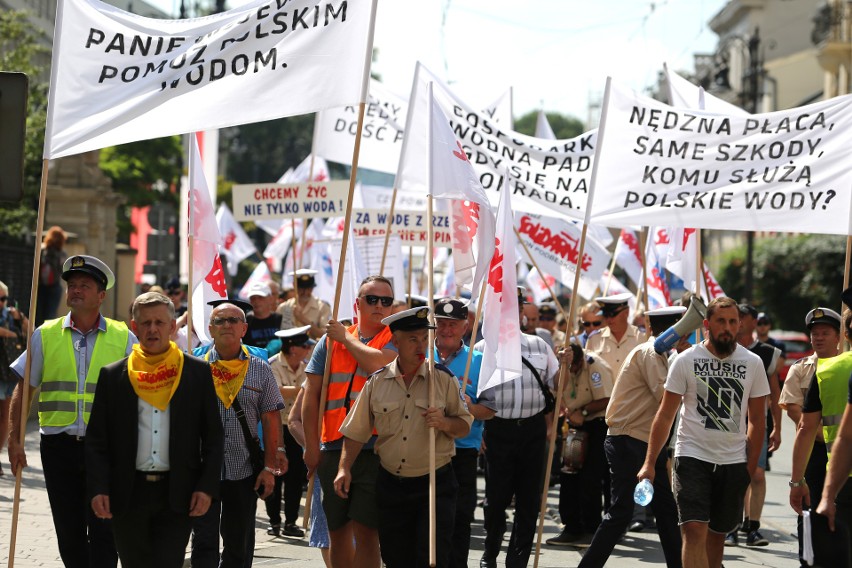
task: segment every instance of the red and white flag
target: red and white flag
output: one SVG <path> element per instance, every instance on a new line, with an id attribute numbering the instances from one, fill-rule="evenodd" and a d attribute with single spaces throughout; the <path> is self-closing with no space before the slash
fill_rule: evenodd
<path id="1" fill-rule="evenodd" d="M 430 82 L 429 91 L 430 113 L 430 192 L 433 198 L 451 199 L 450 211 L 453 256 L 457 285 L 469 288 L 473 291 L 478 291 L 485 276 L 494 251 L 495 225 L 494 215 L 486 194 L 461 144 L 454 135 L 447 118 L 433 99 Z"/>
<path id="2" fill-rule="evenodd" d="M 658 254 L 656 246 L 653 239 L 649 239 L 646 249 L 646 258 L 647 268 L 646 275 L 647 283 L 648 305 L 650 309 L 656 309 L 671 306 L 671 297 L 666 278 L 665 271 L 665 267 Z M 652 227 L 651 234 L 656 234 Z"/>
<path id="3" fill-rule="evenodd" d="M 516 273 L 515 244 L 516 239 L 513 229 L 513 213 L 511 209 L 511 192 L 506 181 L 502 193 L 498 211 L 494 253 L 490 263 L 483 308 L 484 312 L 482 329 L 484 338 L 483 359 L 477 391 L 478 395 L 487 389 L 520 377 L 522 372 L 520 341 L 520 328 Z"/>
<path id="4" fill-rule="evenodd" d="M 536 304 L 540 304 L 552 295 L 550 290 L 553 290 L 556 284 L 556 278 L 548 274 L 542 276 L 534 266 L 527 274 L 525 279 L 528 289 L 531 293 Z"/>
<path id="5" fill-rule="evenodd" d="M 257 252 L 254 244 L 245 232 L 240 224 L 234 218 L 232 213 L 226 204 L 221 203 L 216 214 L 217 225 L 222 239 L 221 254 L 225 255 L 228 261 L 228 271 L 231 276 L 236 276 L 239 263 Z"/>
<path id="6" fill-rule="evenodd" d="M 622 229 L 619 239 L 616 245 L 614 253 L 616 263 L 626 272 L 628 276 L 637 286 L 641 286 L 642 276 L 642 263 L 640 249 L 639 239 L 635 231 L 628 229 Z"/>
<path id="7" fill-rule="evenodd" d="M 695 291 L 695 283 L 697 275 L 698 260 L 697 241 L 697 229 L 691 228 L 677 228 L 669 227 L 667 231 L 670 239 L 670 243 L 665 264 L 666 269 L 683 280 L 685 288 L 691 291 Z"/>
<path id="8" fill-rule="evenodd" d="M 702 296 L 709 301 L 726 295 L 708 266 L 705 262 L 704 267 L 704 280 L 702 283 Z"/>
<path id="9" fill-rule="evenodd" d="M 193 331 L 202 342 L 210 341 L 208 330 L 209 318 L 213 308 L 206 302 L 227 298 L 227 288 L 218 249 L 222 242 L 204 172 L 196 137 L 193 133 L 191 137 L 189 163 L 189 238 L 193 240 L 192 279 L 190 286 L 192 293 L 192 319 Z"/>

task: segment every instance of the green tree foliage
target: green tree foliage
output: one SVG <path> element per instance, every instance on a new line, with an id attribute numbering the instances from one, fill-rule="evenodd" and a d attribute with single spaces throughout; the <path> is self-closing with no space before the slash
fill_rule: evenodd
<path id="1" fill-rule="evenodd" d="M 49 58 L 49 51 L 44 42 L 44 34 L 27 19 L 27 14 L 22 11 L 9 10 L 0 12 L 0 70 L 25 73 L 29 80 L 28 107 L 26 125 L 24 179 L 24 197 L 21 203 L 0 203 L 0 235 L 19 237 L 34 229 L 37 212 L 38 194 L 40 189 L 48 88 L 46 65 Z"/>
<path id="2" fill-rule="evenodd" d="M 756 307 L 771 314 L 775 320 L 774 328 L 798 330 L 803 328 L 805 315 L 812 308 L 822 306 L 839 309 L 845 259 L 845 239 L 839 236 L 817 235 L 797 235 L 760 239 L 755 242 L 754 259 L 755 297 L 752 302 Z M 738 299 L 743 296 L 746 264 L 745 246 L 729 251 L 724 260 L 719 279 L 720 284 L 729 296 Z"/>
<path id="3" fill-rule="evenodd" d="M 552 112 L 545 112 L 546 116 L 557 139 L 569 139 L 578 136 L 584 132 L 584 124 L 578 119 L 574 117 Z M 514 129 L 518 132 L 532 136 L 534 136 L 537 122 L 538 111 L 530 111 L 516 120 L 514 124 Z"/>
<path id="4" fill-rule="evenodd" d="M 225 166 L 224 177 L 237 183 L 273 182 L 279 179 L 288 168 L 297 166 L 304 158 L 310 154 L 314 120 L 314 115 L 310 114 L 243 125 L 220 130 L 221 152 L 225 153 Z"/>

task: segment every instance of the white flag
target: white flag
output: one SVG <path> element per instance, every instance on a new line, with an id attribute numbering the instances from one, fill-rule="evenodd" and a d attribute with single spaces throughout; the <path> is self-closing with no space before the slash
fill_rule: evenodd
<path id="1" fill-rule="evenodd" d="M 657 225 L 730 230 L 780 231 L 848 235 L 852 201 L 852 170 L 847 166 L 852 129 L 852 94 L 792 109 L 763 114 L 728 116 L 704 111 L 672 107 L 609 83 L 602 123 L 607 131 L 599 133 L 601 143 L 596 160 L 595 198 L 591 207 L 591 222 L 618 227 L 646 224 L 650 217 Z"/>
<path id="2" fill-rule="evenodd" d="M 454 265 L 457 285 L 468 287 L 474 291 L 479 290 L 494 251 L 495 222 L 489 201 L 460 143 L 452 132 L 448 120 L 434 100 L 431 104 L 430 133 L 431 144 L 430 153 L 430 193 L 435 198 L 450 199 Z"/>
<path id="3" fill-rule="evenodd" d="M 372 1 L 318 4 L 310 0 L 253 0 L 229 11 L 205 17 L 182 20 L 152 19 L 125 12 L 96 0 L 64 0 L 58 3 L 44 157 L 55 158 L 133 141 L 292 116 L 360 102 L 362 77 L 369 62 L 364 60 L 370 35 Z"/>
<path id="4" fill-rule="evenodd" d="M 192 262 L 193 274 L 190 288 L 192 295 L 192 319 L 193 331 L 202 342 L 209 342 L 208 328 L 209 318 L 213 308 L 206 303 L 227 297 L 227 289 L 218 250 L 222 243 L 204 173 L 196 137 L 193 133 L 190 137 L 189 197 L 190 210 L 188 236 L 194 241 Z"/>
<path id="5" fill-rule="evenodd" d="M 422 159 L 428 152 L 427 124 L 430 119 L 428 85 L 432 82 L 434 98 L 449 121 L 455 138 L 459 141 L 491 203 L 496 206 L 500 198 L 499 192 L 508 169 L 515 210 L 546 215 L 556 213 L 580 220 L 584 220 L 597 135 L 597 131 L 589 132 L 569 140 L 544 140 L 519 133 L 500 123 L 496 123 L 486 114 L 475 110 L 457 97 L 441 80 L 418 63 L 406 125 L 406 144 L 401 156 L 397 187 L 405 191 L 429 191 L 428 165 Z"/>
<path id="6" fill-rule="evenodd" d="M 704 280 L 702 283 L 702 296 L 709 301 L 718 297 L 721 297 L 726 295 L 724 291 L 719 284 L 709 267 L 704 263 Z"/>
<path id="7" fill-rule="evenodd" d="M 259 262 L 248 278 L 238 294 L 239 298 L 247 301 L 249 300 L 248 293 L 253 286 L 260 283 L 267 284 L 272 281 L 271 273 L 266 262 Z"/>
<path id="8" fill-rule="evenodd" d="M 630 279 L 639 287 L 641 287 L 642 277 L 642 264 L 639 239 L 635 231 L 628 229 L 622 229 L 619 239 L 616 245 L 614 253 L 616 262 L 627 274 Z"/>
<path id="9" fill-rule="evenodd" d="M 225 255 L 228 261 L 228 271 L 231 276 L 235 276 L 240 262 L 256 253 L 257 251 L 254 244 L 245 232 L 242 227 L 234 218 L 230 210 L 226 204 L 221 203 L 216 214 L 216 218 L 219 231 L 222 236 L 221 254 Z"/>
<path id="10" fill-rule="evenodd" d="M 670 69 L 664 63 L 664 68 L 669 88 L 669 102 L 672 106 L 686 108 L 706 110 L 715 113 L 733 116 L 740 115 L 748 115 L 749 113 L 743 109 L 708 93 L 701 87 L 693 84 L 689 81 Z"/>
<path id="11" fill-rule="evenodd" d="M 537 117 L 535 136 L 537 138 L 552 140 L 556 140 L 556 136 L 551 127 L 544 111 L 540 110 Z"/>
<path id="12" fill-rule="evenodd" d="M 556 279 L 551 275 L 548 274 L 544 275 L 540 274 L 534 266 L 527 274 L 525 279 L 528 289 L 533 296 L 535 303 L 539 304 L 543 302 L 551 296 L 551 291 L 556 283 Z"/>
<path id="13" fill-rule="evenodd" d="M 477 396 L 488 388 L 519 378 L 522 373 L 519 310 L 517 292 L 515 246 L 516 240 L 513 229 L 513 214 L 511 208 L 511 193 L 507 182 L 501 193 L 501 200 L 498 212 L 494 255 L 490 264 L 483 308 L 484 312 L 482 331 L 484 339 L 482 367 L 477 392 Z"/>
<path id="14" fill-rule="evenodd" d="M 668 271 L 677 276 L 683 281 L 686 288 L 691 291 L 695 291 L 695 284 L 698 268 L 697 229 L 692 228 L 670 227 L 667 230 L 670 242 L 665 263 L 665 267 Z"/>

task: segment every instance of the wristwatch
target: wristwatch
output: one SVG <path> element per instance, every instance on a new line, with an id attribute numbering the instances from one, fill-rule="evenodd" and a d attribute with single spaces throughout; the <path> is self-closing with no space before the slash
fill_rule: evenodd
<path id="1" fill-rule="evenodd" d="M 803 486 L 807 483 L 806 482 L 805 478 L 803 478 L 798 481 L 789 481 L 788 484 L 790 488 L 794 488 Z"/>

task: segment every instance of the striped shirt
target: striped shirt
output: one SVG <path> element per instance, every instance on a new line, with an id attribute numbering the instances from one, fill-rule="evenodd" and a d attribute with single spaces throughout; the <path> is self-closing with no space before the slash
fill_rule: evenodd
<path id="1" fill-rule="evenodd" d="M 527 418 L 537 414 L 544 410 L 545 400 L 538 382 L 527 366 L 522 365 L 522 377 L 485 390 L 479 397 L 479 403 L 497 410 L 496 417 L 507 419 Z M 521 354 L 538 370 L 541 381 L 553 390 L 559 367 L 558 361 L 553 351 L 540 336 L 521 333 Z M 476 344 L 475 349 L 480 350 L 484 347 L 484 341 Z"/>
<path id="2" fill-rule="evenodd" d="M 250 355 L 249 367 L 242 387 L 237 395 L 237 399 L 246 416 L 249 429 L 253 437 L 258 437 L 258 425 L 261 415 L 267 412 L 283 410 L 284 403 L 272 372 L 267 362 Z M 252 475 L 249 452 L 240 422 L 233 407 L 227 409 L 217 396 L 217 401 L 224 432 L 225 448 L 221 480 L 240 480 Z M 215 347 L 210 349 L 210 362 L 220 359 Z M 242 360 L 245 356 L 241 349 L 239 356 Z"/>

